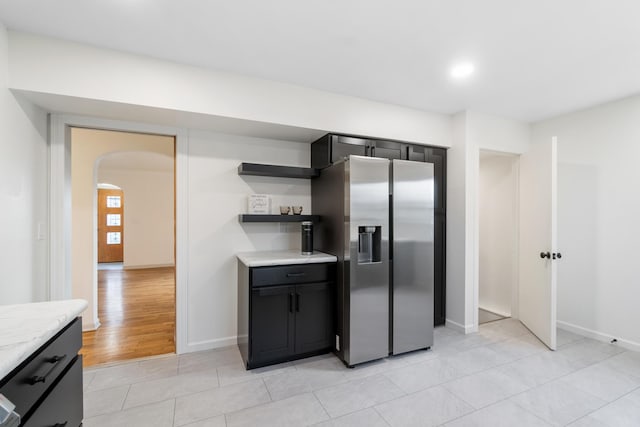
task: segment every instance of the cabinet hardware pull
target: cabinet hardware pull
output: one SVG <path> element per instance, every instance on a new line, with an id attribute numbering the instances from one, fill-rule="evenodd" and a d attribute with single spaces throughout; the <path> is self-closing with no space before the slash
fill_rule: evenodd
<path id="1" fill-rule="evenodd" d="M 296 312 L 300 312 L 300 294 L 296 293 Z"/>
<path id="2" fill-rule="evenodd" d="M 306 275 L 306 273 L 302 272 L 298 273 L 287 273 L 286 277 L 301 277 Z"/>
<path id="3" fill-rule="evenodd" d="M 30 377 L 28 381 L 30 385 L 34 385 L 41 382 L 45 383 L 47 378 L 57 367 L 60 362 L 66 359 L 67 355 L 65 354 L 61 356 L 54 356 L 46 362 L 53 364 L 53 365 L 45 374 L 41 376 L 37 375 Z"/>
<path id="4" fill-rule="evenodd" d="M 55 427 L 63 427 L 67 426 L 68 422 L 68 421 L 63 422 L 65 423 L 56 423 L 56 424 L 52 426 Z"/>

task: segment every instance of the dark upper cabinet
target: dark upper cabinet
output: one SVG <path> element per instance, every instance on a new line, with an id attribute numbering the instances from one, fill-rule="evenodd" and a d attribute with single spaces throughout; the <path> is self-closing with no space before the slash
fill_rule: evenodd
<path id="1" fill-rule="evenodd" d="M 391 159 L 399 159 L 406 160 L 406 152 L 405 145 L 397 142 L 376 140 L 377 141 L 373 141 L 369 155 L 372 157 L 377 157 Z"/>
<path id="2" fill-rule="evenodd" d="M 330 152 L 330 156 L 331 162 L 327 166 L 351 155 L 369 156 L 371 146 L 371 141 L 364 139 L 339 136 L 333 136 L 329 145 L 328 148 Z"/>
<path id="3" fill-rule="evenodd" d="M 405 145 L 399 142 L 370 139 L 338 135 L 328 134 L 311 144 L 312 153 L 311 164 L 312 168 L 321 169 L 325 168 L 336 162 L 350 155 L 355 155 L 386 158 L 391 159 L 406 159 L 406 152 Z"/>
<path id="4" fill-rule="evenodd" d="M 434 165 L 434 199 L 435 213 L 437 214 L 446 215 L 446 150 L 441 148 L 426 148 L 426 162 L 433 163 Z"/>
<path id="5" fill-rule="evenodd" d="M 423 162 L 427 162 L 429 147 L 424 146 L 410 145 L 406 145 L 407 155 L 407 160 L 414 161 Z"/>
<path id="6" fill-rule="evenodd" d="M 338 161 L 350 155 L 356 155 L 434 163 L 434 178 L 435 208 L 437 214 L 446 214 L 446 149 L 406 143 L 331 134 L 327 134 L 313 143 L 311 147 L 311 167 L 317 169 L 323 169 Z"/>

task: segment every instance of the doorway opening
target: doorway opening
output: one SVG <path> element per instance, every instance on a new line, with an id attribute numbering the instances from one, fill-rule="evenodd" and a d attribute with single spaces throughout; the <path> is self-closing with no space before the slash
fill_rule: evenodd
<path id="1" fill-rule="evenodd" d="M 481 324 L 512 317 L 518 319 L 518 231 L 519 223 L 518 172 L 519 156 L 511 154 L 485 150 L 481 150 L 479 166 L 479 196 L 478 200 L 479 216 L 479 286 L 478 323 Z"/>
<path id="2" fill-rule="evenodd" d="M 71 128 L 72 243 L 73 296 L 91 300 L 85 316 L 94 321 L 83 322 L 83 364 L 89 366 L 172 353 L 176 352 L 175 207 L 175 137 L 81 128 Z"/>

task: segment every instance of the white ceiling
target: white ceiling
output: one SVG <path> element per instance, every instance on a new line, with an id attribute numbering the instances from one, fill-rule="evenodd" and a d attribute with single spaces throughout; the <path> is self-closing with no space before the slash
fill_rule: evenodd
<path id="1" fill-rule="evenodd" d="M 18 0 L 0 2 L 0 19 L 8 28 L 50 36 L 207 67 L 442 113 L 452 113 L 468 109 L 530 121 L 534 121 L 640 92 L 640 2 L 636 0 L 366 0 L 101 0 Z M 461 60 L 474 61 L 477 71 L 471 80 L 463 83 L 452 82 L 447 75 L 450 65 Z"/>

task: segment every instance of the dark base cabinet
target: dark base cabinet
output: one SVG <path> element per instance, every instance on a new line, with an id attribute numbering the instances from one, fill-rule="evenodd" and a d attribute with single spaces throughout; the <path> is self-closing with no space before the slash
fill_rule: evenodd
<path id="1" fill-rule="evenodd" d="M 247 369 L 250 369 L 328 352 L 332 349 L 335 264 L 311 264 L 268 267 L 247 267 L 239 261 L 238 268 L 238 345 Z"/>
<path id="2" fill-rule="evenodd" d="M 332 134 L 327 134 L 311 144 L 311 167 L 320 170 L 351 155 L 355 155 L 434 163 L 434 209 L 435 213 L 434 258 L 434 326 L 445 324 L 446 282 L 445 270 L 446 258 L 446 167 L 446 149 L 397 141 L 388 141 L 371 138 Z"/>
<path id="3" fill-rule="evenodd" d="M 82 357 L 79 355 L 55 385 L 50 393 L 30 418 L 22 424 L 25 427 L 78 426 L 82 423 L 83 416 L 82 393 Z"/>
<path id="4" fill-rule="evenodd" d="M 82 358 L 78 353 L 82 345 L 81 318 L 76 318 L 5 377 L 0 382 L 0 393 L 16 405 L 15 412 L 21 416 L 21 427 L 50 427 L 55 426 L 78 427 L 82 424 L 83 412 Z"/>

